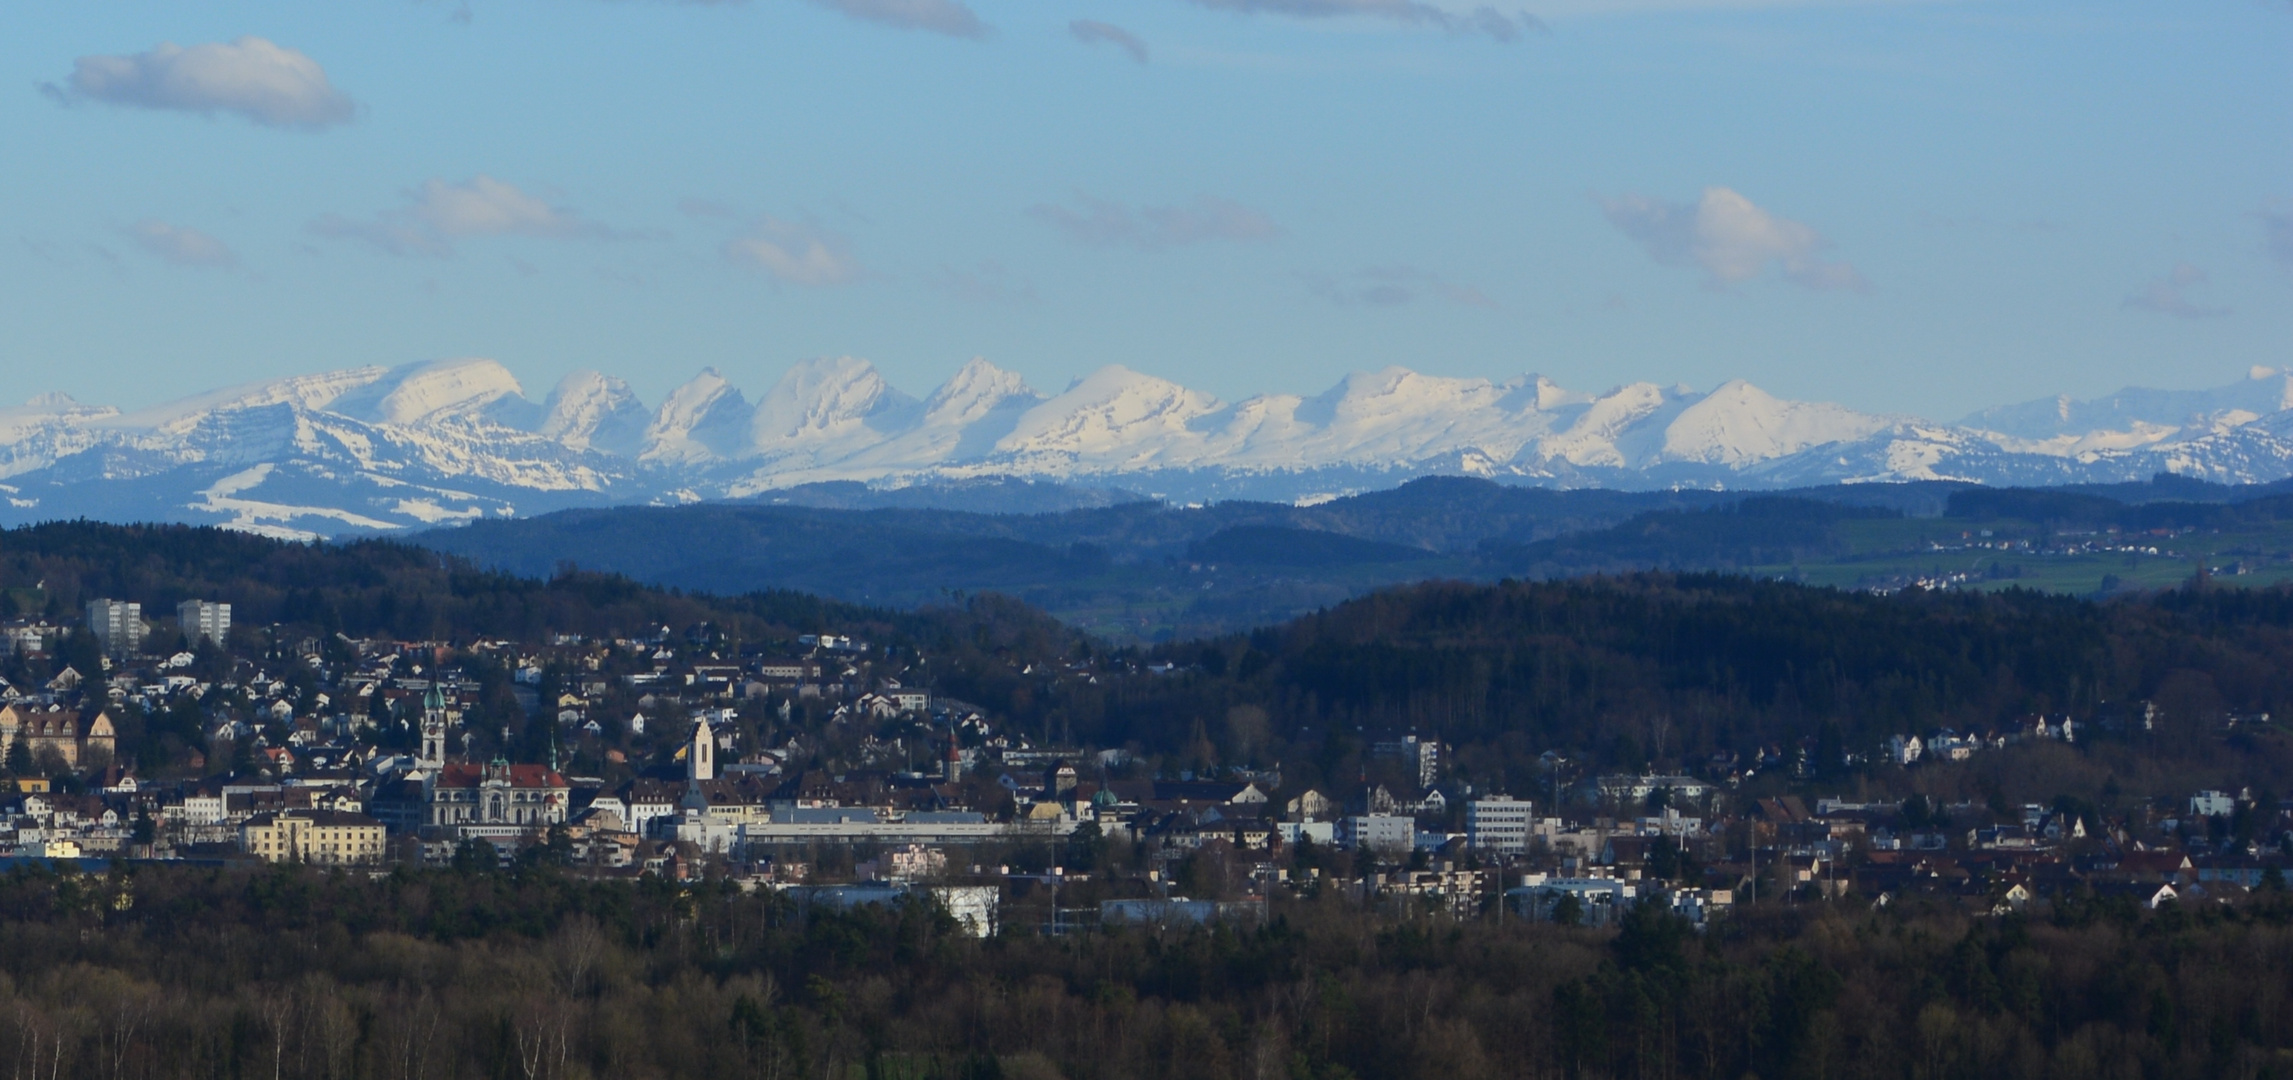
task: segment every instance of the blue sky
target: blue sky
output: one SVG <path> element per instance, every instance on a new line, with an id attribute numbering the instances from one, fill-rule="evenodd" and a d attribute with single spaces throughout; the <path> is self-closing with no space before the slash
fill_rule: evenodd
<path id="1" fill-rule="evenodd" d="M 231 382 L 348 366 L 483 354 L 504 361 L 538 399 L 564 372 L 589 367 L 627 378 L 649 402 L 709 365 L 757 395 L 792 361 L 862 355 L 918 395 L 979 354 L 1049 389 L 1116 362 L 1223 396 L 1323 390 L 1347 371 L 1397 364 L 1449 376 L 1544 373 L 1573 388 L 1747 378 L 1777 394 L 1949 418 L 1992 403 L 2131 385 L 2205 386 L 2293 360 L 2293 6 L 2288 0 L 1859 2 L 1561 1 L 1498 12 L 1397 0 L 750 0 L 744 3 L 532 0 L 163 3 L 11 6 L 0 21 L 0 117 L 9 165 L 0 175 L 0 398 L 58 390 L 127 408 Z"/>

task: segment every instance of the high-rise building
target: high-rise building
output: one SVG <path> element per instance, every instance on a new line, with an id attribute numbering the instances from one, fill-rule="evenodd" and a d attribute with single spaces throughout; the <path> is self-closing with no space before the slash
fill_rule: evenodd
<path id="1" fill-rule="evenodd" d="M 140 603 L 97 599 L 89 602 L 86 607 L 89 630 L 96 636 L 104 654 L 115 657 L 133 656 L 141 651 L 144 633 Z M 84 673 L 92 677 L 101 673 Z"/>
<path id="2" fill-rule="evenodd" d="M 227 641 L 232 615 L 231 604 L 196 600 L 187 600 L 178 605 L 178 621 L 186 642 L 195 648 L 203 638 L 221 645 Z"/>
<path id="3" fill-rule="evenodd" d="M 1532 803 L 1500 795 L 1469 801 L 1467 808 L 1468 841 L 1476 851 L 1491 854 L 1519 854 L 1527 852 L 1531 831 Z"/>

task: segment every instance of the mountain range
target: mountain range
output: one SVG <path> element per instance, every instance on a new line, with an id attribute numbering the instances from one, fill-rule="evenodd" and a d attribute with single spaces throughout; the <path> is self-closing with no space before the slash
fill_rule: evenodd
<path id="1" fill-rule="evenodd" d="M 2097 400 L 2050 399 L 1994 408 L 1948 423 L 1777 398 L 1740 379 L 1708 391 L 1638 382 L 1599 393 L 1571 392 L 1536 374 L 1501 380 L 1429 376 L 1398 367 L 1349 375 L 1319 396 L 1268 394 L 1231 402 L 1116 365 L 1092 372 L 1052 395 L 978 358 L 921 400 L 899 391 L 865 360 L 841 356 L 796 364 L 753 403 L 724 375 L 708 369 L 649 407 L 622 380 L 592 371 L 570 374 L 537 403 L 503 365 L 483 358 L 359 368 L 241 385 L 130 413 L 47 394 L 0 413 L 0 524 L 64 518 L 210 523 L 297 539 L 379 533 L 579 507 L 785 499 L 827 487 L 936 491 L 957 506 L 981 483 L 1038 483 L 1071 505 L 1149 498 L 1183 503 L 1248 498 L 1306 505 L 1427 475 L 1466 475 L 1550 488 L 1771 490 L 1829 484 L 1929 480 L 2038 486 L 2136 481 L 2162 472 L 2220 483 L 2265 483 L 2293 476 L 2293 374 L 2261 367 L 2232 385 L 2197 391 L 2129 390 Z"/>

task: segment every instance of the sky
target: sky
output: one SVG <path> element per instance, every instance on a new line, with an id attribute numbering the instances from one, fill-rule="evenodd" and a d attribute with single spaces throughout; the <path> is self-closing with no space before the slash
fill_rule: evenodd
<path id="1" fill-rule="evenodd" d="M 1052 392 L 1104 364 L 1121 364 L 1232 400 L 1263 392 L 1318 393 L 1354 369 L 1505 378 L 1533 371 L 1588 392 L 1642 380 L 1704 388 L 1742 377 L 1778 395 L 1946 419 L 2003 401 L 2225 383 L 2293 357 L 2293 0 L 1533 0 L 1527 8 L 1411 0 L 341 0 L 337 3 L 97 1 L 0 10 L 0 401 L 52 391 L 131 409 L 227 384 L 361 365 L 489 355 L 508 366 L 537 401 L 564 373 L 589 368 L 626 378 L 648 403 L 710 366 L 758 397 L 795 361 L 859 355 L 918 397 L 979 355 Z"/>

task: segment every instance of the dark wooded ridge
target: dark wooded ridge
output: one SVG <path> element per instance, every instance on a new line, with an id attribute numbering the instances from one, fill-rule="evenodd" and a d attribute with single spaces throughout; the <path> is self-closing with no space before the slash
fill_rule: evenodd
<path id="1" fill-rule="evenodd" d="M 2063 903 L 2050 920 L 1978 919 L 1916 906 L 1768 906 L 1740 915 L 1708 938 L 1645 908 L 1615 930 L 1374 916 L 1334 900 L 1280 902 L 1266 926 L 973 940 L 927 905 L 799 914 L 776 897 L 716 883 L 583 883 L 535 861 L 514 870 L 397 871 L 377 879 L 282 866 L 253 872 L 147 868 L 77 877 L 21 870 L 0 878 L 0 1045 L 16 1076 L 82 1080 L 186 1078 L 555 1080 L 576 1077 L 1428 1077 L 2191 1077 L 2284 1075 L 2293 1054 L 2293 903 L 2275 891 L 2237 908 L 2142 913 L 2130 903 Z"/>

